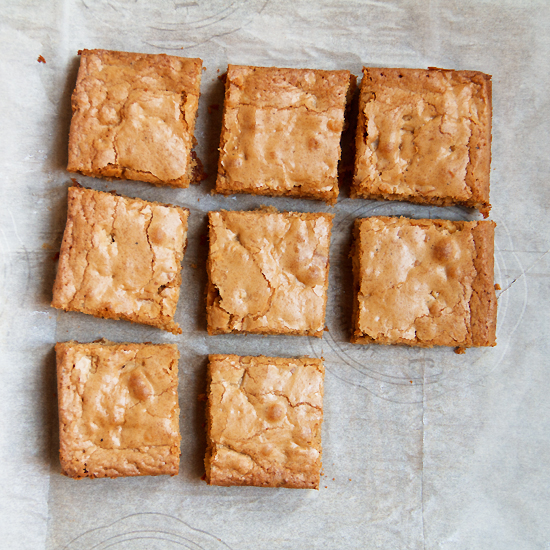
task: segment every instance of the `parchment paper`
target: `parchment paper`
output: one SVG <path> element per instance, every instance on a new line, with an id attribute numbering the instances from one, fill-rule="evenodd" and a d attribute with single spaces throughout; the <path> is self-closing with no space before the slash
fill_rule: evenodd
<path id="1" fill-rule="evenodd" d="M 17 2 L 4 0 L 0 7 L 0 173 L 2 205 L 0 209 L 0 372 L 0 548 L 95 549 L 189 548 L 245 550 L 263 548 L 550 549 L 550 513 L 549 238 L 549 174 L 550 3 L 543 1 L 374 1 L 232 0 L 190 1 L 70 0 Z M 314 201 L 246 196 L 213 196 L 224 85 L 217 79 L 229 63 L 350 70 L 359 76 L 362 65 L 397 67 L 437 67 L 479 70 L 493 75 L 492 217 L 497 223 L 495 280 L 499 284 L 498 347 L 456 355 L 451 348 L 426 350 L 349 344 L 351 294 L 349 250 L 351 224 L 357 216 L 402 214 L 414 217 L 477 219 L 478 214 L 458 208 L 427 208 L 407 204 L 351 200 L 345 188 L 335 208 Z M 205 67 L 197 128 L 198 152 L 210 177 L 187 190 L 156 188 L 147 184 L 76 177 L 83 186 L 190 207 L 189 244 L 184 262 L 182 293 L 176 319 L 184 330 L 181 337 L 143 326 L 52 310 L 49 303 L 66 213 L 66 194 L 72 174 L 66 172 L 70 95 L 75 83 L 79 48 L 99 48 L 202 57 Z M 116 341 L 176 342 L 179 346 L 182 449 L 180 476 L 73 481 L 59 474 L 54 342 L 72 339 L 88 341 L 103 337 Z M 203 482 L 204 412 L 196 396 L 204 391 L 207 353 L 324 356 L 326 363 L 323 475 L 320 491 L 209 487 Z M 326 332 L 322 340 L 297 337 L 207 336 L 204 304 L 206 211 L 214 209 L 247 209 L 263 204 L 294 211 L 327 211 L 335 213 Z"/>

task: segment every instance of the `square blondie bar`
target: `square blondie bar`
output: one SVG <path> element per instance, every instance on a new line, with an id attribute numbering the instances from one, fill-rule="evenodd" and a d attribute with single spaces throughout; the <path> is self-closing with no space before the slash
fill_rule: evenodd
<path id="1" fill-rule="evenodd" d="M 68 217 L 61 247 L 58 269 L 53 291 L 52 307 L 72 311 L 77 311 L 105 318 L 122 319 L 154 326 L 177 334 L 182 331 L 173 320 L 179 296 L 181 280 L 181 265 L 187 240 L 187 220 L 189 211 L 184 208 L 124 197 L 79 187 L 70 187 L 68 193 Z"/>
<path id="2" fill-rule="evenodd" d="M 266 357 L 241 357 L 234 355 L 210 355 L 208 368 L 207 449 L 205 461 L 207 483 L 214 485 L 244 485 L 318 489 L 321 464 L 321 427 L 323 416 L 323 389 L 324 369 L 322 360 L 305 357 L 294 359 Z"/>
<path id="3" fill-rule="evenodd" d="M 256 211 L 234 212 L 227 211 L 209 212 L 209 232 L 210 246 L 207 264 L 208 275 L 207 300 L 207 322 L 209 334 L 242 332 L 323 336 L 328 282 L 330 236 L 333 216 L 321 213 L 293 213 L 262 210 Z"/>
<path id="4" fill-rule="evenodd" d="M 158 345 L 125 343 L 117 344 L 104 341 L 88 344 L 69 342 L 56 344 L 60 437 L 60 457 L 63 473 L 75 479 L 169 474 L 176 475 L 179 469 L 180 447 L 178 391 L 178 363 L 179 353 L 176 346 L 171 344 Z"/>
<path id="5" fill-rule="evenodd" d="M 360 91 L 359 116 L 356 137 L 356 155 L 352 198 L 400 200 L 442 206 L 459 205 L 479 209 L 486 217 L 491 207 L 489 200 L 489 184 L 491 153 L 491 124 L 492 114 L 491 77 L 481 72 L 432 69 L 406 69 L 364 68 Z"/>
<path id="6" fill-rule="evenodd" d="M 406 344 L 413 346 L 455 346 L 460 348 L 496 345 L 496 299 L 493 281 L 494 259 L 494 221 L 455 222 L 444 220 L 415 220 L 403 218 L 372 217 L 356 220 L 354 228 L 354 242 L 352 254 L 355 290 L 352 343 Z"/>
<path id="7" fill-rule="evenodd" d="M 194 129 L 199 97 L 202 63 L 201 59 L 191 59 L 161 54 L 143 54 L 101 50 L 83 50 L 75 89 L 72 96 L 73 113 L 70 130 L 68 171 L 99 177 L 138 180 L 154 184 L 185 188 L 195 179 L 200 168 L 192 149 L 194 142 Z"/>
<path id="8" fill-rule="evenodd" d="M 337 168 L 340 157 L 340 139 L 343 128 L 346 105 L 355 87 L 355 77 L 348 71 L 333 71 L 256 67 L 229 65 L 226 80 L 225 99 L 216 192 L 224 194 L 245 193 L 276 196 L 281 195 L 323 200 L 334 205 L 338 196 Z"/>

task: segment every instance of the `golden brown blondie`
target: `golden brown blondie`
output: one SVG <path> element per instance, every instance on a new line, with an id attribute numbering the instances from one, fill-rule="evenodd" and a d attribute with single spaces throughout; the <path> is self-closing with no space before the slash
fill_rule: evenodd
<path id="1" fill-rule="evenodd" d="M 180 453 L 178 387 L 178 363 L 179 353 L 176 346 L 171 344 L 158 345 L 125 343 L 119 344 L 104 341 L 88 344 L 73 342 L 58 343 L 56 347 L 60 434 L 60 457 L 63 473 L 74 479 L 168 474 L 173 476 L 178 473 Z"/>
<path id="2" fill-rule="evenodd" d="M 143 54 L 101 50 L 83 50 L 75 89 L 72 96 L 73 115 L 70 129 L 68 170 L 91 176 L 137 180 L 176 187 L 187 187 L 195 178 L 199 165 L 191 150 L 194 144 L 194 129 L 199 97 L 202 61 L 161 54 Z"/>
<path id="3" fill-rule="evenodd" d="M 444 220 L 415 220 L 403 218 L 372 217 L 356 220 L 354 230 L 354 244 L 352 253 L 355 288 L 352 343 L 404 344 L 424 347 L 441 346 L 495 346 L 496 312 L 496 298 L 493 282 L 494 256 L 494 221 L 456 222 Z"/>
<path id="4" fill-rule="evenodd" d="M 355 87 L 355 77 L 348 71 L 333 71 L 256 67 L 229 65 L 226 80 L 225 100 L 216 192 L 224 194 L 247 193 L 262 195 L 281 195 L 323 200 L 334 205 L 338 196 L 337 168 L 340 157 L 340 139 L 344 124 L 344 112 L 350 95 Z"/>
<path id="5" fill-rule="evenodd" d="M 189 211 L 184 208 L 118 196 L 80 187 L 70 187 L 68 193 L 68 216 L 62 243 L 56 280 L 54 285 L 52 306 L 67 311 L 77 311 L 105 318 L 122 319 L 154 326 L 175 333 L 181 333 L 181 329 L 173 320 L 179 296 L 181 280 L 181 265 L 187 241 L 187 220 Z"/>
<path id="6" fill-rule="evenodd" d="M 402 200 L 424 204 L 443 205 L 459 205 L 475 208 L 487 215 L 490 209 L 489 191 L 492 102 L 491 97 L 491 77 L 481 72 L 432 69 L 408 69 L 364 68 L 360 91 L 359 116 L 356 137 L 356 155 L 354 179 L 351 196 L 355 198 Z"/>
<path id="7" fill-rule="evenodd" d="M 322 360 L 305 357 L 294 359 L 266 357 L 241 357 L 234 355 L 210 355 L 208 371 L 207 446 L 205 462 L 207 483 L 214 485 L 244 485 L 297 488 L 318 488 L 321 464 L 321 427 L 323 416 L 323 389 L 324 369 Z"/>
<path id="8" fill-rule="evenodd" d="M 294 213 L 265 210 L 259 211 L 231 212 L 227 211 L 209 212 L 209 230 L 210 246 L 207 267 L 209 280 L 207 290 L 207 321 L 209 334 L 242 332 L 323 336 L 328 283 L 330 236 L 333 216 L 321 213 Z"/>

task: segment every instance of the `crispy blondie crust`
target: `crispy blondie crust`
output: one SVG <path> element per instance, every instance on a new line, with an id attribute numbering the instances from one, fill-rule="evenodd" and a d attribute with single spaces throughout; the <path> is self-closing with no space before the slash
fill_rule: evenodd
<path id="1" fill-rule="evenodd" d="M 224 194 L 245 193 L 276 196 L 281 195 L 323 200 L 334 205 L 338 195 L 337 167 L 340 156 L 340 139 L 344 123 L 344 111 L 355 86 L 355 77 L 348 71 L 333 71 L 256 67 L 229 65 L 226 80 L 225 100 L 216 192 Z"/>
<path id="2" fill-rule="evenodd" d="M 70 187 L 68 194 L 68 217 L 61 247 L 57 276 L 54 284 L 52 306 L 67 311 L 77 311 L 105 318 L 122 319 L 154 326 L 178 334 L 182 331 L 173 320 L 178 300 L 181 281 L 181 263 L 186 245 L 188 209 L 123 197 L 79 187 Z"/>
<path id="3" fill-rule="evenodd" d="M 188 187 L 199 167 L 191 150 L 194 144 L 194 128 L 199 96 L 202 61 L 160 54 L 141 54 L 102 50 L 82 50 L 76 86 L 72 98 L 73 115 L 70 130 L 68 171 L 91 176 L 137 180 L 176 187 Z"/>
<path id="4" fill-rule="evenodd" d="M 321 464 L 321 427 L 323 416 L 323 389 L 324 369 L 322 360 L 305 357 L 294 359 L 266 357 L 241 357 L 234 355 L 211 355 L 208 370 L 207 447 L 205 462 L 207 483 L 214 485 L 244 485 L 297 488 L 318 488 Z"/>
<path id="5" fill-rule="evenodd" d="M 209 334 L 242 332 L 323 336 L 328 282 L 330 236 L 333 216 L 326 214 L 280 212 L 267 210 L 243 212 L 209 212 L 209 229 L 210 247 L 207 265 L 208 274 L 207 299 L 207 322 Z"/>
<path id="6" fill-rule="evenodd" d="M 443 346 L 471 347 L 496 345 L 496 298 L 493 282 L 494 258 L 494 221 L 456 222 L 444 220 L 414 220 L 403 218 L 374 217 L 356 220 L 354 228 L 354 244 L 352 253 L 355 288 L 352 343 L 405 344 L 424 347 Z"/>
<path id="7" fill-rule="evenodd" d="M 352 198 L 403 200 L 424 204 L 443 205 L 460 205 L 478 209 L 486 216 L 490 210 L 489 191 L 492 103 L 490 75 L 474 71 L 371 68 L 364 67 L 360 92 L 359 117 L 356 138 L 356 157 Z"/>
<path id="8" fill-rule="evenodd" d="M 60 435 L 60 457 L 63 473 L 74 479 L 169 474 L 178 474 L 180 453 L 179 410 L 177 390 L 179 353 L 175 344 L 160 345 L 127 343 L 117 344 L 104 341 L 88 344 L 69 342 L 56 344 Z"/>

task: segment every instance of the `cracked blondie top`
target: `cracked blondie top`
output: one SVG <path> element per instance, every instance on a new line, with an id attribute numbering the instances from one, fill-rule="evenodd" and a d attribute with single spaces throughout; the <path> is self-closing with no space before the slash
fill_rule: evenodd
<path id="1" fill-rule="evenodd" d="M 351 194 L 353 198 L 404 200 L 418 203 L 440 205 L 461 205 L 478 209 L 486 216 L 490 210 L 489 191 L 492 102 L 491 97 L 491 77 L 480 72 L 433 69 L 410 69 L 364 68 L 360 92 L 359 117 L 356 138 L 356 155 L 354 181 Z"/>
<path id="2" fill-rule="evenodd" d="M 344 124 L 344 111 L 355 86 L 355 77 L 348 71 L 332 71 L 257 67 L 229 65 L 226 80 L 225 100 L 216 192 L 224 194 L 243 193 L 292 196 L 322 200 L 334 205 L 338 195 L 337 169 L 340 156 L 340 139 Z"/>
<path id="3" fill-rule="evenodd" d="M 295 359 L 264 357 L 241 357 L 234 355 L 209 355 L 208 380 L 206 478 L 208 483 L 214 485 L 244 485 L 318 489 L 321 464 L 321 427 L 323 416 L 323 389 L 324 369 L 322 360 L 305 357 Z"/>
<path id="4" fill-rule="evenodd" d="M 178 474 L 180 453 L 179 410 L 177 391 L 179 354 L 176 345 L 168 344 L 163 345 L 104 342 L 85 344 L 72 341 L 56 345 L 60 433 L 60 457 L 63 474 L 78 479 L 85 477 L 93 478 L 167 474 L 174 475 Z"/>
<path id="5" fill-rule="evenodd" d="M 209 334 L 243 332 L 323 336 L 328 281 L 330 236 L 333 216 L 328 214 L 280 213 L 276 211 L 265 210 L 242 212 L 209 212 L 209 232 L 210 246 L 207 267 L 209 279 L 207 291 L 207 321 Z"/>
<path id="6" fill-rule="evenodd" d="M 404 218 L 373 217 L 356 220 L 354 230 L 353 268 L 355 281 L 354 326 L 352 343 L 406 344 L 426 347 L 439 346 L 456 346 L 461 348 L 475 346 L 494 346 L 496 342 L 496 299 L 493 281 L 494 259 L 494 221 L 458 222 L 443 220 L 413 220 Z"/>
<path id="7" fill-rule="evenodd" d="M 194 144 L 194 128 L 199 96 L 202 63 L 201 59 L 190 59 L 164 55 L 141 54 L 101 50 L 83 50 L 75 89 L 72 96 L 73 115 L 70 129 L 68 170 L 92 176 L 138 180 L 158 185 L 185 187 L 194 179 L 198 165 L 191 151 Z"/>
<path id="8" fill-rule="evenodd" d="M 57 276 L 54 285 L 52 306 L 67 311 L 77 311 L 105 318 L 122 319 L 154 326 L 177 334 L 182 331 L 173 320 L 179 296 L 181 280 L 181 265 L 187 240 L 188 209 L 123 197 L 79 187 L 70 187 L 68 194 L 68 217 L 61 247 Z"/>

